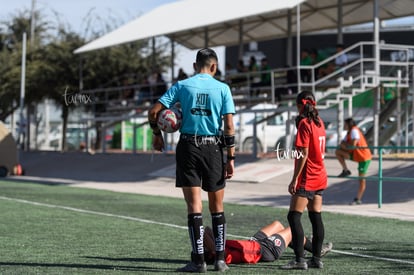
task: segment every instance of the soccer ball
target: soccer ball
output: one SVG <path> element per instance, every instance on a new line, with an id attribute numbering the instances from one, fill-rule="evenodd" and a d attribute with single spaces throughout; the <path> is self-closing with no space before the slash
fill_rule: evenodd
<path id="1" fill-rule="evenodd" d="M 158 117 L 157 124 L 160 130 L 161 130 L 167 133 L 171 133 L 175 132 L 180 129 L 182 122 L 182 114 L 180 110 L 176 108 L 171 108 L 169 109 L 165 109 L 161 111 Z"/>

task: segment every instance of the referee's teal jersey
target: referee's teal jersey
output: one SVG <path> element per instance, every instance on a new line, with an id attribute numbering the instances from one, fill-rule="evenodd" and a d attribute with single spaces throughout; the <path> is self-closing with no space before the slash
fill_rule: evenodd
<path id="1" fill-rule="evenodd" d="M 180 102 L 182 111 L 183 119 L 180 132 L 186 134 L 202 136 L 218 136 L 222 127 L 222 116 L 226 114 L 235 114 L 235 108 L 230 89 L 228 85 L 217 80 L 209 74 L 200 73 L 174 84 L 158 101 L 167 108 L 173 107 L 175 103 Z"/>

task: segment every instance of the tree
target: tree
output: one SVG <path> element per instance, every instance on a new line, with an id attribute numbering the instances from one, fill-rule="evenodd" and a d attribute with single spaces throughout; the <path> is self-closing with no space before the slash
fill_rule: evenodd
<path id="1" fill-rule="evenodd" d="M 27 90 L 25 103 L 29 111 L 31 106 L 35 106 L 46 98 L 51 99 L 61 108 L 63 124 L 62 146 L 66 145 L 65 138 L 66 127 L 71 110 L 78 108 L 94 112 L 96 117 L 105 111 L 105 104 L 99 105 L 98 100 L 104 98 L 104 93 L 95 93 L 96 98 L 87 104 L 79 105 L 67 100 L 68 95 L 82 94 L 84 90 L 80 90 L 80 75 L 82 74 L 83 89 L 93 89 L 106 87 L 123 86 L 122 79 L 131 76 L 137 83 L 151 72 L 154 67 L 165 68 L 169 63 L 169 56 L 164 54 L 165 50 L 162 45 L 153 55 L 144 54 L 149 47 L 147 41 L 136 42 L 79 55 L 72 54 L 75 49 L 85 44 L 85 39 L 72 31 L 64 24 L 45 21 L 40 11 L 35 11 L 35 37 L 30 37 L 30 12 L 26 11 L 18 14 L 7 22 L 0 23 L 5 28 L 0 28 L 0 61 L 2 65 L 0 69 L 0 119 L 3 120 L 19 107 L 22 45 L 21 37 L 24 31 L 28 34 L 28 41 L 32 42 L 28 48 L 26 68 L 26 86 Z M 116 27 L 105 24 L 106 32 Z M 99 133 L 100 123 L 96 122 L 97 133 Z M 99 32 L 94 32 L 98 36 Z"/>
<path id="2" fill-rule="evenodd" d="M 41 50 L 44 62 L 43 67 L 39 67 L 34 78 L 38 79 L 43 84 L 49 83 L 48 90 L 44 93 L 48 98 L 53 100 L 61 108 L 63 125 L 62 130 L 62 151 L 66 151 L 66 132 L 69 113 L 71 108 L 76 108 L 77 106 L 72 104 L 68 101 L 68 97 L 78 90 L 79 82 L 79 57 L 73 55 L 73 51 L 84 43 L 83 39 L 76 34 L 71 32 L 67 32 L 63 29 L 59 29 L 59 36 L 45 46 Z"/>
<path id="3" fill-rule="evenodd" d="M 34 43 L 28 43 L 27 48 L 27 67 L 26 76 L 28 81 L 26 83 L 30 89 L 32 84 L 36 90 L 38 82 L 33 77 L 34 73 L 38 68 L 43 66 L 42 57 L 36 51 L 48 37 L 47 32 L 50 27 L 49 23 L 41 19 L 40 13 L 37 12 L 33 14 L 37 19 L 37 23 L 35 29 L 36 39 L 32 39 L 30 32 L 30 18 L 31 14 L 27 11 L 20 12 L 9 20 L 4 22 L 0 22 L 2 33 L 0 33 L 1 42 L 0 53 L 0 60 L 2 65 L 0 69 L 0 119 L 3 120 L 15 110 L 18 106 L 20 94 L 21 64 L 22 48 L 22 41 L 23 33 L 26 32 L 28 40 Z M 38 101 L 37 92 L 29 96 L 28 101 Z"/>

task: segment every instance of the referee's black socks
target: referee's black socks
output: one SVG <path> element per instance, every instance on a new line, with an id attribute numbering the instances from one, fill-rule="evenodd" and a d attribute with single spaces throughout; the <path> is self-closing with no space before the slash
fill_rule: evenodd
<path id="1" fill-rule="evenodd" d="M 201 213 L 193 213 L 188 215 L 188 229 L 190 240 L 192 247 L 192 252 L 191 259 L 194 263 L 198 264 L 202 264 L 204 261 L 204 250 L 203 241 L 204 231 L 202 215 Z"/>
<path id="2" fill-rule="evenodd" d="M 213 213 L 211 214 L 212 218 L 212 224 L 215 241 L 216 255 L 216 260 L 224 260 L 225 255 L 225 251 L 226 229 L 226 222 L 224 212 L 221 212 L 217 213 Z"/>

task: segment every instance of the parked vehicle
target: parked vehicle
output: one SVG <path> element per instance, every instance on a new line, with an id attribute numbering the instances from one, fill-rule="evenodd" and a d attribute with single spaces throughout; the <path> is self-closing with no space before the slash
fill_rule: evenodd
<path id="1" fill-rule="evenodd" d="M 255 142 L 256 144 L 258 153 L 274 150 L 278 140 L 286 134 L 286 121 L 288 116 L 287 112 L 277 113 L 277 105 L 271 104 L 258 104 L 250 109 L 249 111 L 244 111 L 236 114 L 234 121 L 235 121 L 236 133 L 236 140 L 239 145 L 238 148 L 241 152 L 245 152 L 249 153 L 253 152 Z M 254 130 L 255 120 L 256 122 L 256 137 L 254 136 Z M 269 111 L 265 110 L 269 109 Z"/>
<path id="2" fill-rule="evenodd" d="M 88 137 L 95 143 L 96 136 L 95 129 L 85 129 L 82 125 L 74 124 L 68 124 L 66 131 L 66 149 L 69 151 L 73 151 L 81 149 L 81 144 L 85 142 L 85 131 L 88 131 Z M 51 131 L 51 135 L 49 137 L 49 147 L 44 147 L 48 149 L 51 148 L 54 150 L 59 150 L 61 146 L 62 138 L 62 128 L 60 125 L 56 127 L 52 127 Z"/>
<path id="3" fill-rule="evenodd" d="M 398 135 L 398 133 L 395 134 L 391 137 L 390 142 L 393 146 L 406 146 L 406 141 L 408 142 L 407 146 L 413 146 L 413 122 L 411 119 L 408 123 L 408 126 L 403 129 L 402 130 L 400 135 Z"/>

